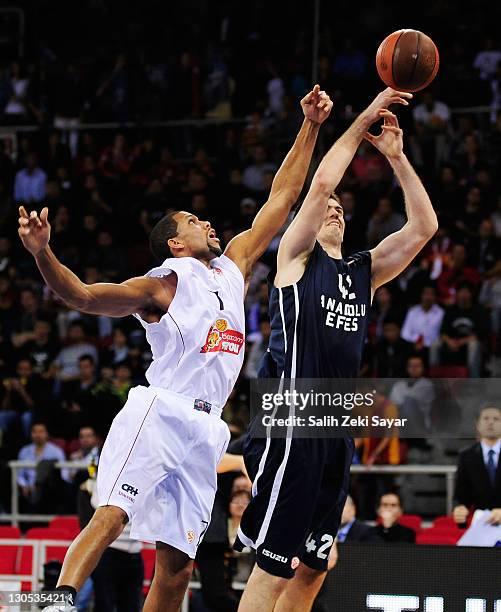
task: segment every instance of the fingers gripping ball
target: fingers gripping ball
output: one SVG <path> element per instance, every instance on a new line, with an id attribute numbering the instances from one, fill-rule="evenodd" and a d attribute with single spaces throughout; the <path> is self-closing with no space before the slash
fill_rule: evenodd
<path id="1" fill-rule="evenodd" d="M 379 76 L 386 85 L 395 89 L 408 92 L 416 92 L 428 86 L 436 76 L 439 66 L 439 55 L 437 47 L 430 37 L 423 33 L 412 29 L 402 29 L 391 34 L 383 40 L 376 54 L 376 65 Z"/>

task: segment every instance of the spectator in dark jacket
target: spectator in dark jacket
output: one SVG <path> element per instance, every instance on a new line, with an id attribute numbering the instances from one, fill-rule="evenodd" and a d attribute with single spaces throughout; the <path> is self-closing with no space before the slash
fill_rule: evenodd
<path id="1" fill-rule="evenodd" d="M 381 495 L 377 508 L 377 512 L 381 523 L 371 529 L 371 534 L 377 536 L 386 543 L 394 543 L 398 542 L 411 543 L 415 543 L 416 537 L 415 531 L 409 528 L 399 524 L 399 520 L 403 513 L 402 503 L 398 494 L 391 492 Z"/>
<path id="2" fill-rule="evenodd" d="M 456 305 L 449 307 L 446 311 L 441 328 L 441 339 L 432 345 L 430 352 L 430 365 L 468 365 L 470 377 L 480 377 L 482 362 L 482 342 L 487 339 L 489 318 L 484 308 L 475 303 L 473 299 L 473 291 L 471 285 L 467 283 L 463 283 L 457 288 Z"/>
<path id="3" fill-rule="evenodd" d="M 476 424 L 479 441 L 461 452 L 458 458 L 458 465 L 455 494 L 456 505 L 453 512 L 453 519 L 460 525 L 465 525 L 470 511 L 476 509 L 491 509 L 490 522 L 494 524 L 501 524 L 501 464 L 499 460 L 501 447 L 501 409 L 495 406 L 489 405 L 481 410 Z"/>
<path id="4" fill-rule="evenodd" d="M 348 542 L 374 542 L 381 541 L 379 537 L 372 528 L 356 518 L 356 506 L 351 496 L 348 496 L 343 509 L 341 520 L 341 525 L 337 537 L 337 543 Z"/>

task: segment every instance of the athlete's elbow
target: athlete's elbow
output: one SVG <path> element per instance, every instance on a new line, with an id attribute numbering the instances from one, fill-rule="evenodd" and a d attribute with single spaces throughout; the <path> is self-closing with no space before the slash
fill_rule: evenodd
<path id="1" fill-rule="evenodd" d="M 318 170 L 313 180 L 312 185 L 319 193 L 323 193 L 327 196 L 331 193 L 333 189 L 332 184 L 332 178 L 328 176 L 327 172 L 323 170 Z"/>

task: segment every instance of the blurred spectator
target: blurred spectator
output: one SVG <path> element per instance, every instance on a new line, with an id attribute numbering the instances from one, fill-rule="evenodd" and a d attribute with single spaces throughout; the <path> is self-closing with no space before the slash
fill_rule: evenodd
<path id="1" fill-rule="evenodd" d="M 483 308 L 474 302 L 472 287 L 467 282 L 458 286 L 456 297 L 456 305 L 447 307 L 441 328 L 441 338 L 430 347 L 430 365 L 455 365 L 468 366 L 470 376 L 477 377 L 481 376 L 482 360 L 482 343 L 488 339 L 488 318 Z"/>
<path id="2" fill-rule="evenodd" d="M 144 577 L 144 567 L 141 554 L 142 544 L 136 540 L 130 538 L 130 522 L 117 539 L 106 549 L 87 583 L 87 589 L 83 587 L 78 594 L 76 604 L 78 608 L 86 609 L 87 599 L 84 592 L 93 588 L 94 592 L 94 600 L 93 611 L 98 612 L 120 611 L 129 612 L 140 612 L 142 601 L 142 592 Z M 90 520 L 98 503 L 96 482 L 100 451 L 98 447 L 94 447 L 86 457 L 90 459 L 87 478 L 80 486 L 79 495 L 79 514 L 81 529 L 85 527 Z"/>
<path id="3" fill-rule="evenodd" d="M 478 237 L 475 242 L 473 251 L 475 255 L 474 260 L 475 267 L 481 274 L 490 270 L 501 256 L 501 247 L 500 240 L 494 234 L 494 227 L 491 218 L 487 218 L 482 220 L 478 229 Z"/>
<path id="4" fill-rule="evenodd" d="M 78 359 L 78 364 L 79 372 L 78 379 L 69 379 L 62 382 L 59 399 L 61 407 L 60 419 L 58 419 L 57 429 L 62 436 L 68 439 L 73 439 L 84 424 L 89 423 L 94 417 L 92 408 L 95 402 L 93 394 L 96 384 L 96 365 L 94 359 L 91 355 L 85 354 Z"/>
<path id="5" fill-rule="evenodd" d="M 4 108 L 4 112 L 9 118 L 9 123 L 13 124 L 17 123 L 24 123 L 27 113 L 26 101 L 29 84 L 29 80 L 26 75 L 24 68 L 19 62 L 13 62 L 11 66 L 10 79 L 10 85 L 9 100 Z"/>
<path id="6" fill-rule="evenodd" d="M 492 37 L 489 36 L 484 39 L 484 46 L 483 50 L 477 53 L 474 59 L 473 66 L 478 72 L 481 79 L 486 80 L 490 79 L 495 73 L 498 63 L 501 62 L 501 50 L 495 47 L 495 43 Z"/>
<path id="7" fill-rule="evenodd" d="M 25 343 L 34 340 L 34 329 L 37 321 L 42 313 L 40 307 L 40 301 L 38 296 L 34 290 L 29 288 L 25 288 L 21 290 L 20 299 L 20 306 L 19 310 L 16 314 L 15 330 L 11 338 L 12 344 L 17 348 L 23 347 Z"/>
<path id="8" fill-rule="evenodd" d="M 413 430 L 423 432 L 423 434 L 429 430 L 431 426 L 431 415 L 435 393 L 433 383 L 424 376 L 425 372 L 424 362 L 422 357 L 418 355 L 411 355 L 407 361 L 407 379 L 397 382 L 393 387 L 390 394 L 390 399 L 398 408 L 398 416 L 401 418 L 408 418 Z"/>
<path id="9" fill-rule="evenodd" d="M 267 159 L 266 148 L 262 145 L 256 145 L 253 149 L 252 153 L 253 163 L 246 167 L 243 173 L 243 184 L 252 191 L 256 193 L 260 193 L 264 191 L 264 174 L 267 172 L 275 172 L 276 168 L 274 164 L 270 163 Z"/>
<path id="10" fill-rule="evenodd" d="M 480 275 L 474 268 L 466 264 L 466 247 L 462 244 L 455 244 L 452 250 L 450 263 L 444 268 L 437 280 L 437 289 L 439 302 L 444 305 L 454 304 L 458 288 L 461 283 L 468 282 L 474 286 L 478 285 L 480 281 Z"/>
<path id="11" fill-rule="evenodd" d="M 70 460 L 75 461 L 79 461 L 87 458 L 94 448 L 95 449 L 98 445 L 98 439 L 95 430 L 89 426 L 84 426 L 80 428 L 78 438 L 79 448 L 71 453 Z"/>
<path id="12" fill-rule="evenodd" d="M 230 509 L 230 500 L 235 491 L 246 491 L 250 493 L 250 482 L 248 478 L 239 472 L 230 471 L 218 474 L 218 485 L 210 523 L 203 539 L 197 551 L 196 563 L 199 569 L 203 604 L 209 609 L 224 612 L 236 612 L 238 607 L 238 599 L 231 589 L 225 558 L 229 548 L 233 543 L 229 538 L 228 524 Z M 243 447 L 243 436 L 230 442 L 227 453 L 241 458 Z"/>
<path id="13" fill-rule="evenodd" d="M 349 542 L 376 542 L 380 541 L 379 537 L 374 534 L 369 526 L 356 518 L 357 509 L 352 497 L 348 494 L 342 513 L 340 527 L 336 539 L 338 543 Z"/>
<path id="14" fill-rule="evenodd" d="M 375 350 L 375 369 L 378 377 L 383 378 L 397 378 L 405 376 L 405 369 L 408 356 L 413 346 L 400 337 L 400 326 L 398 322 L 392 319 L 386 318 L 383 327 L 383 336 L 377 343 Z"/>
<path id="15" fill-rule="evenodd" d="M 127 337 L 122 327 L 117 326 L 113 329 L 112 344 L 101 352 L 100 362 L 104 366 L 114 366 L 121 362 L 125 361 L 127 359 L 129 350 L 128 341 Z"/>
<path id="16" fill-rule="evenodd" d="M 49 408 L 49 392 L 47 386 L 38 374 L 34 373 L 33 364 L 29 359 L 23 358 L 17 363 L 16 370 L 17 376 L 3 379 L 5 392 L 0 413 L 0 428 L 7 431 L 16 419 L 20 419 L 25 437 L 28 438 L 34 416 L 46 418 Z"/>
<path id="17" fill-rule="evenodd" d="M 489 522 L 495 524 L 501 524 L 501 464 L 499 460 L 501 447 L 501 409 L 488 403 L 480 412 L 476 424 L 479 441 L 461 452 L 458 457 L 458 466 L 456 478 L 455 498 L 456 504 L 453 511 L 453 517 L 457 524 L 465 528 L 469 514 L 476 509 L 486 509 L 491 510 Z"/>
<path id="18" fill-rule="evenodd" d="M 397 299 L 396 301 L 388 285 L 382 285 L 376 290 L 370 314 L 371 319 L 370 326 L 371 327 L 370 336 L 378 340 L 382 339 L 383 335 L 383 329 L 386 319 L 400 321 L 400 307 Z"/>
<path id="19" fill-rule="evenodd" d="M 402 228 L 405 224 L 405 220 L 402 215 L 393 211 L 393 207 L 391 201 L 388 197 L 384 197 L 379 200 L 376 210 L 369 220 L 367 231 L 367 244 L 368 248 L 373 248 L 386 237 Z"/>
<path id="20" fill-rule="evenodd" d="M 399 520 L 403 513 L 402 503 L 398 494 L 391 492 L 381 495 L 377 505 L 377 512 L 380 523 L 371 529 L 371 534 L 375 535 L 385 542 L 390 543 L 404 542 L 407 543 L 415 543 L 416 537 L 415 531 L 399 524 Z"/>
<path id="21" fill-rule="evenodd" d="M 501 330 L 501 259 L 499 259 L 491 269 L 484 275 L 484 279 L 479 297 L 479 303 L 490 312 L 490 319 L 492 331 L 497 339 Z"/>
<path id="22" fill-rule="evenodd" d="M 490 82 L 492 98 L 491 99 L 491 122 L 495 123 L 497 115 L 501 109 L 501 59 L 497 63 L 496 71 L 492 78 Z"/>
<path id="23" fill-rule="evenodd" d="M 260 320 L 260 338 L 254 341 L 248 354 L 244 371 L 244 377 L 251 379 L 256 378 L 259 370 L 260 363 L 268 347 L 269 339 L 271 331 L 270 323 L 267 312 L 264 312 Z"/>
<path id="24" fill-rule="evenodd" d="M 423 167 L 430 169 L 436 169 L 446 160 L 447 152 L 447 136 L 449 128 L 450 114 L 450 110 L 446 104 L 440 101 L 436 100 L 432 92 L 428 89 L 423 95 L 423 102 L 415 107 L 413 111 L 416 133 L 410 140 L 410 144 L 414 160 L 417 165 Z"/>
<path id="25" fill-rule="evenodd" d="M 397 427 L 393 427 L 385 437 L 375 437 L 370 435 L 374 431 L 369 431 L 369 436 L 362 437 L 355 440 L 355 445 L 360 463 L 368 466 L 377 465 L 399 465 L 405 461 L 406 447 L 399 438 L 399 432 Z M 360 510 L 360 516 L 367 520 L 374 518 L 374 500 L 378 498 L 381 493 L 393 487 L 394 476 L 386 474 L 376 474 L 364 473 L 355 478 Z M 368 415 L 370 420 L 374 416 L 387 419 L 394 419 L 399 416 L 397 406 L 390 400 L 383 386 L 376 385 L 377 391 L 373 405 L 365 407 L 363 414 Z"/>
<path id="26" fill-rule="evenodd" d="M 441 326 L 445 310 L 436 304 L 436 291 L 434 286 L 429 285 L 422 288 L 420 304 L 412 307 L 408 310 L 401 331 L 401 337 L 408 342 L 414 344 L 414 349 L 420 351 L 424 347 L 428 348 L 439 338 Z"/>
<path id="27" fill-rule="evenodd" d="M 21 449 L 18 456 L 18 460 L 23 461 L 34 461 L 38 462 L 44 460 L 66 461 L 65 455 L 62 449 L 49 441 L 49 433 L 45 424 L 41 423 L 34 423 L 31 427 L 31 435 L 32 443 L 25 446 Z M 32 502 L 37 477 L 35 468 L 22 468 L 18 473 L 18 482 L 23 498 Z M 64 480 L 69 481 L 69 473 L 67 469 L 63 469 L 60 474 Z"/>
<path id="28" fill-rule="evenodd" d="M 232 493 L 229 506 L 228 532 L 228 536 L 230 543 L 234 542 L 236 537 L 238 528 L 244 511 L 250 502 L 251 496 L 250 492 L 246 490 L 237 490 Z M 234 562 L 232 570 L 232 580 L 242 582 L 246 582 L 252 570 L 254 563 L 254 556 L 249 550 L 245 550 L 239 553 L 234 551 Z"/>
<path id="29" fill-rule="evenodd" d="M 40 319 L 35 322 L 32 335 L 32 339 L 27 339 L 22 344 L 18 351 L 20 356 L 28 358 L 34 362 L 34 370 L 36 374 L 48 376 L 50 366 L 58 353 L 57 344 L 52 336 L 52 327 L 50 322 L 44 319 Z M 28 337 L 26 333 L 25 337 Z"/>
<path id="30" fill-rule="evenodd" d="M 493 223 L 494 229 L 494 233 L 497 239 L 501 238 L 501 193 L 497 199 L 495 211 L 491 215 L 491 219 Z M 501 118 L 501 113 L 500 116 Z"/>
<path id="31" fill-rule="evenodd" d="M 266 87 L 268 95 L 268 113 L 273 117 L 279 117 L 283 110 L 283 100 L 285 92 L 285 88 L 283 80 L 274 66 L 270 65 L 269 67 L 270 77 Z"/>
<path id="32" fill-rule="evenodd" d="M 61 350 L 54 362 L 58 369 L 57 373 L 57 377 L 61 382 L 75 380 L 79 377 L 79 360 L 83 355 L 90 355 L 96 364 L 98 360 L 98 355 L 96 347 L 87 341 L 83 324 L 78 321 L 74 321 L 69 326 L 67 337 L 68 346 Z"/>
<path id="33" fill-rule="evenodd" d="M 95 430 L 89 426 L 84 426 L 79 429 L 78 438 L 79 447 L 70 454 L 69 460 L 76 461 L 91 460 L 93 451 L 96 453 L 99 451 L 98 440 Z M 77 475 L 77 485 L 82 481 L 78 477 L 80 475 L 78 470 L 72 470 L 69 472 L 69 476 L 73 481 Z M 86 475 L 88 476 L 88 471 L 86 471 Z"/>
<path id="34" fill-rule="evenodd" d="M 44 199 L 46 192 L 46 181 L 47 177 L 45 172 L 38 166 L 38 161 L 35 155 L 32 153 L 26 157 L 26 167 L 18 171 L 15 176 L 14 197 L 17 202 L 28 206 L 39 203 Z"/>

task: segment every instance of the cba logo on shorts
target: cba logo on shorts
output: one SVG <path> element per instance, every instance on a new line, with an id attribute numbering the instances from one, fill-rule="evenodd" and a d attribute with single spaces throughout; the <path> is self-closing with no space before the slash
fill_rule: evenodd
<path id="1" fill-rule="evenodd" d="M 238 355 L 244 343 L 244 337 L 242 333 L 236 330 L 228 329 L 228 323 L 226 319 L 217 319 L 211 327 L 209 331 L 204 345 L 200 351 L 201 353 L 216 352 L 224 352 Z"/>
<path id="2" fill-rule="evenodd" d="M 195 536 L 195 532 L 192 530 L 188 530 L 187 533 L 187 539 L 189 544 L 193 543 Z"/>
<path id="3" fill-rule="evenodd" d="M 135 496 L 138 494 L 138 489 L 128 484 L 125 483 L 121 485 L 122 490 L 126 492 Z"/>

